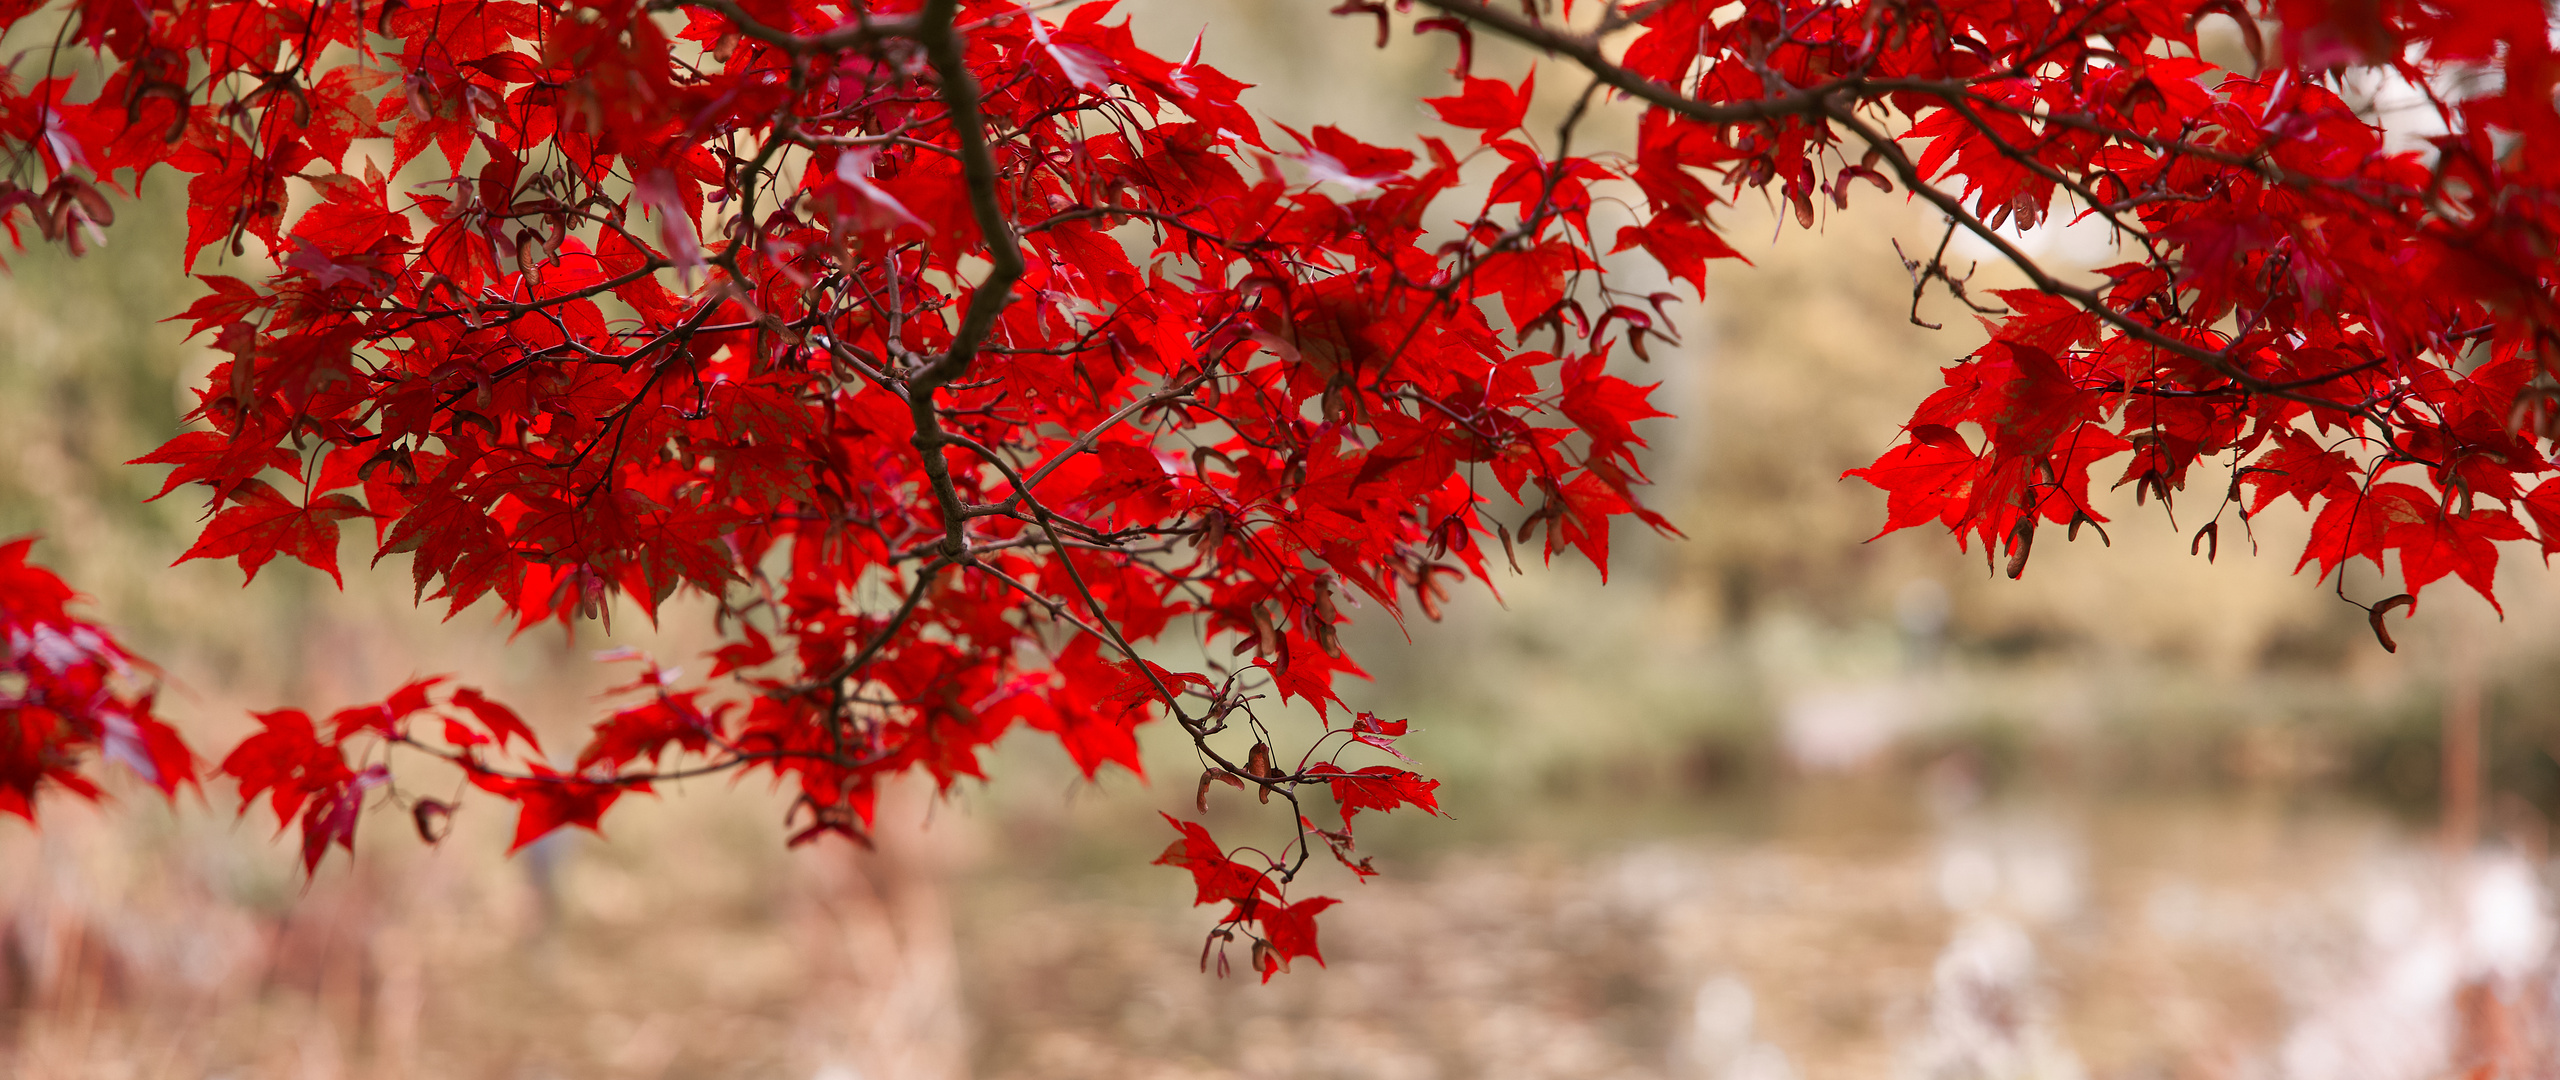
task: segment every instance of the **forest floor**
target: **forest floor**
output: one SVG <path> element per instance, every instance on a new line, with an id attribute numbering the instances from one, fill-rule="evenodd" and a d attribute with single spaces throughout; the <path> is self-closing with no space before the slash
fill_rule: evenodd
<path id="1" fill-rule="evenodd" d="M 1383 877 L 1319 884 L 1348 902 L 1325 917 L 1323 968 L 1307 963 L 1267 984 L 1200 971 L 1210 911 L 1188 908 L 1176 874 L 1143 865 L 1161 836 L 1132 828 L 1155 791 L 1079 792 L 1051 813 L 906 799 L 872 854 L 840 848 L 783 853 L 756 794 L 708 788 L 633 807 L 607 842 L 580 835 L 502 862 L 501 821 L 472 822 L 436 852 L 386 833 L 303 887 L 254 823 L 235 829 L 200 809 L 93 816 L 65 804 L 40 833 L 0 827 L 0 1076 L 144 1078 L 1031 1077 L 2006 1078 L 2423 1078 L 2495 1051 L 2523 1078 L 2547 1056 L 2554 932 L 2539 840 L 2509 835 L 2457 864 L 2409 824 L 2352 799 L 2285 789 L 1987 794 L 1940 772 L 1780 782 L 1711 798 L 1543 796 L 1537 812 L 1436 834 L 1429 820 L 1378 831 Z"/>

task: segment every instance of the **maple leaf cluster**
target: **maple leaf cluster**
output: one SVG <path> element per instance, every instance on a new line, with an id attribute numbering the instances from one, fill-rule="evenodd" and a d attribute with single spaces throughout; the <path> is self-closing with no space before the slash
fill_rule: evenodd
<path id="1" fill-rule="evenodd" d="M 108 631 L 68 612 L 76 595 L 56 574 L 26 561 L 33 538 L 0 541 L 0 812 L 33 821 L 39 788 L 56 788 L 93 801 L 101 797 L 98 783 L 84 771 L 93 755 L 122 766 L 167 796 L 197 782 L 196 759 L 179 735 L 156 715 L 151 675 Z"/>
<path id="2" fill-rule="evenodd" d="M 2450 574 L 2495 603 L 2496 541 L 2532 539 L 2560 551 L 2560 488 L 2544 446 L 2554 433 L 2553 236 L 2560 119 L 2553 117 L 2547 37 L 2538 8 L 2529 24 L 2441 25 L 2412 10 L 2379 22 L 2288 28 L 2289 41 L 2314 31 L 2374 35 L 2398 43 L 2375 55 L 2421 86 L 2441 68 L 2504 58 L 2514 79 L 2504 91 L 2433 104 L 2453 132 L 2400 151 L 2311 71 L 2294 67 L 2245 78 L 2155 59 L 2141 80 L 2113 70 L 2072 83 L 2018 84 L 1921 118 L 1910 134 L 1930 141 L 1912 166 L 1921 177 L 1960 177 L 1975 214 L 2039 216 L 2060 195 L 2113 226 L 2127 260 L 2099 268 L 2102 285 L 2003 291 L 1984 319 L 1993 340 L 1945 371 L 1945 386 L 1913 412 L 1906 441 L 1857 474 L 1889 492 L 1887 531 L 1932 521 L 2009 553 L 2008 574 L 2022 573 L 2039 525 L 2098 526 L 2107 519 L 2090 506 L 2091 472 L 2168 506 L 2202 467 L 2223 474 L 2207 482 L 2210 512 L 2191 544 L 2211 556 L 2226 510 L 2241 524 L 2285 496 L 2317 514 L 2300 566 L 2316 562 L 2324 579 L 2358 556 L 2381 571 L 2396 552 L 2402 593 L 2369 607 L 2375 620 Z M 2430 65 L 2403 58 L 2423 41 Z"/>
<path id="3" fill-rule="evenodd" d="M 2415 5 L 2213 0 L 1767 0 L 1505 7 L 1437 0 L 1405 30 L 1457 38 L 1456 92 L 1427 102 L 1457 136 L 1403 149 L 1257 119 L 1198 44 L 1177 60 L 1145 50 L 1103 2 L 1060 9 L 981 0 L 451 0 L 367 6 L 336 0 L 17 1 L 0 22 L 46 26 L 54 66 L 0 85 L 1 219 L 82 251 L 114 217 L 106 192 L 183 175 L 191 202 L 183 258 L 208 291 L 179 318 L 223 353 L 182 433 L 143 460 L 208 501 L 193 559 L 298 560 L 335 575 L 343 525 L 368 521 L 377 558 L 407 554 L 420 600 L 496 604 L 519 628 L 660 606 L 682 589 L 717 600 L 713 684 L 681 688 L 654 665 L 570 762 L 545 758 L 502 707 L 431 681 L 323 722 L 275 712 L 224 768 L 301 828 L 307 865 L 349 839 L 360 809 L 398 800 L 392 751 L 438 757 L 520 811 L 518 845 L 673 776 L 761 769 L 795 792 L 795 840 L 864 833 L 879 784 L 899 774 L 981 779 L 983 750 L 1016 727 L 1053 735 L 1083 772 L 1140 767 L 1134 729 L 1169 716 L 1201 760 L 1200 809 L 1220 781 L 1290 808 L 1288 844 L 1227 849 L 1193 822 L 1164 856 L 1226 910 L 1208 944 L 1247 938 L 1263 977 L 1316 952 L 1313 917 L 1331 901 L 1287 894 L 1319 844 L 1355 872 L 1354 814 L 1437 805 L 1432 780 L 1342 755 L 1392 751 L 1403 725 L 1344 712 L 1343 607 L 1360 600 L 1437 619 L 1450 582 L 1571 549 L 1605 572 L 1614 522 L 1671 527 L 1642 503 L 1639 421 L 1661 414 L 1619 361 L 1670 341 L 1670 293 L 1624 289 L 1639 260 L 1697 296 L 1730 247 L 1713 215 L 1740 191 L 1764 191 L 1808 229 L 1863 188 L 1922 200 L 2014 262 L 2034 287 L 1977 299 L 1938 253 L 1910 261 L 1918 307 L 1933 285 L 1986 317 L 1993 341 L 1955 366 L 1865 478 L 1888 493 L 1887 530 L 1935 522 L 2023 570 L 2038 525 L 2103 526 L 2087 495 L 2098 466 L 2166 505 L 2208 461 L 2241 521 L 2286 495 L 2319 512 L 2307 564 L 2398 556 L 2407 595 L 2450 574 L 2489 594 L 2500 540 L 2560 541 L 2560 495 L 2541 445 L 2560 431 L 2552 329 L 2554 68 L 2539 4 L 2494 0 L 2453 16 Z M 2380 68 L 2429 93 L 2445 133 L 2400 150 L 2338 93 L 2345 67 Z M 2126 254 L 2086 284 L 2037 265 L 2012 231 L 2062 216 L 2100 220 Z M 1530 128 L 1537 83 L 1474 76 L 1479 32 L 1539 50 L 1580 90 L 1552 132 Z M 1576 148 L 1577 126 L 1609 100 L 1641 110 L 1631 152 Z M 2202 20 L 2233 18 L 2261 68 L 2227 72 L 2198 58 Z M 1407 6 L 1351 0 L 1335 10 L 1392 37 Z M 1321 732 L 1265 722 L 1276 701 L 1311 707 Z M 1337 803 L 1339 831 L 1303 805 L 1321 793 Z"/>
<path id="4" fill-rule="evenodd" d="M 298 828 L 306 873 L 314 871 L 332 844 L 352 853 L 355 828 L 375 789 L 408 806 L 419 834 L 431 843 L 443 839 L 454 805 L 441 799 L 405 797 L 390 788 L 389 750 L 405 746 L 461 767 L 471 783 L 517 803 L 521 808 L 513 851 L 566 824 L 596 828 L 605 810 L 624 793 L 649 790 L 647 777 L 620 777 L 610 783 L 563 774 L 548 765 L 535 734 L 516 713 L 470 686 L 445 687 L 448 677 L 413 679 L 380 702 L 340 709 L 322 722 L 295 708 L 254 714 L 262 729 L 239 743 L 220 764 L 221 772 L 235 778 L 244 816 L 263 794 L 282 828 Z M 625 709 L 604 726 L 631 725 L 622 718 L 687 700 L 664 692 L 654 665 L 645 678 L 616 692 L 653 690 L 654 702 Z"/>

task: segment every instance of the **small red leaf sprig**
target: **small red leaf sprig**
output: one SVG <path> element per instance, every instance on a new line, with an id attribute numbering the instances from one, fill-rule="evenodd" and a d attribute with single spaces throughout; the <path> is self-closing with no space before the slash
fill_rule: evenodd
<path id="1" fill-rule="evenodd" d="M 541 769 L 539 741 L 518 715 L 471 687 L 452 685 L 448 676 L 413 679 L 381 702 L 343 708 L 320 721 L 299 709 L 254 713 L 262 728 L 236 745 L 221 762 L 220 771 L 235 779 L 244 816 L 263 797 L 283 830 L 298 829 L 304 872 L 313 873 L 333 845 L 352 854 L 359 817 L 373 793 L 408 803 L 421 836 L 432 842 L 442 840 L 453 806 L 446 799 L 405 799 L 393 788 L 389 758 L 393 748 L 410 747 L 460 765 L 474 783 L 492 785 L 524 807 L 516 842 L 517 848 L 567 822 L 592 827 L 619 789 L 596 794 L 561 783 L 546 787 L 528 777 L 526 788 L 511 787 L 519 778 L 498 774 L 486 755 L 514 744 Z"/>
<path id="2" fill-rule="evenodd" d="M 40 793 L 53 789 L 96 802 L 103 792 L 91 770 L 99 761 L 114 762 L 168 798 L 199 782 L 195 755 L 176 731 L 156 715 L 154 675 L 107 630 L 72 613 L 78 595 L 55 573 L 29 561 L 33 536 L 0 542 L 0 812 L 34 821 Z"/>
<path id="3" fill-rule="evenodd" d="M 757 735 L 727 724 L 732 708 L 702 705 L 703 689 L 675 689 L 675 674 L 624 650 L 608 654 L 609 659 L 642 661 L 641 675 L 607 694 L 629 702 L 592 726 L 587 743 L 565 768 L 548 757 L 535 733 L 513 709 L 444 675 L 415 678 L 381 701 L 340 709 L 321 721 L 296 708 L 255 714 L 262 728 L 235 746 L 219 768 L 237 782 L 243 815 L 263 797 L 283 829 L 298 829 L 305 873 L 315 872 L 331 846 L 352 852 L 358 820 L 370 801 L 406 807 L 423 840 L 441 842 L 462 799 L 406 795 L 396 784 L 391 758 L 399 751 L 439 760 L 459 770 L 468 786 L 516 807 L 518 816 L 510 851 L 520 850 L 566 825 L 600 832 L 603 816 L 623 795 L 651 792 L 656 783 L 735 768 L 756 753 L 738 747 Z M 819 806 L 815 831 L 857 832 L 869 822 L 867 797 L 857 812 Z M 713 758 L 697 767 L 660 767 L 670 751 Z"/>
<path id="4" fill-rule="evenodd" d="M 1268 742 L 1256 742 L 1241 764 L 1216 761 L 1200 777 L 1196 798 L 1199 811 L 1207 813 L 1213 784 L 1254 788 L 1263 803 L 1277 793 L 1297 811 L 1297 838 L 1274 855 L 1254 848 L 1226 849 L 1201 824 L 1162 815 L 1181 835 L 1155 862 L 1190 871 L 1196 888 L 1195 905 L 1229 905 L 1204 941 L 1201 965 L 1226 975 L 1232 965 L 1227 950 L 1242 937 L 1248 944 L 1248 965 L 1267 982 L 1302 957 L 1325 963 L 1317 945 L 1314 916 L 1339 902 L 1326 896 L 1290 902 L 1286 895 L 1320 840 L 1330 854 L 1361 881 L 1377 873 L 1366 856 L 1355 859 L 1352 818 L 1365 809 L 1386 812 L 1409 806 L 1437 816 L 1441 813 L 1436 793 L 1440 782 L 1391 765 L 1374 765 L 1348 771 L 1331 761 L 1311 760 L 1335 734 L 1347 737 L 1331 749 L 1336 755 L 1354 745 L 1368 746 L 1402 759 L 1392 742 L 1406 733 L 1407 724 L 1360 712 L 1345 728 L 1330 727 L 1293 773 L 1276 766 Z M 1337 805 L 1342 827 L 1328 831 L 1305 814 L 1300 788 L 1305 784 L 1330 793 Z M 1258 731 L 1249 697 L 1225 700 L 1212 716 L 1241 715 Z"/>

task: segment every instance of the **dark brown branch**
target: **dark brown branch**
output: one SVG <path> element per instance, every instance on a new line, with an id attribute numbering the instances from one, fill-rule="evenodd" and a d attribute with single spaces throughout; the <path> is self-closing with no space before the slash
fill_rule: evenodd
<path id="1" fill-rule="evenodd" d="M 944 552 L 955 559 L 967 551 L 965 511 L 941 453 L 947 440 L 934 401 L 935 393 L 965 373 L 980 343 L 1011 298 L 1012 287 L 1025 269 L 1019 243 L 999 201 L 997 169 L 986 139 L 977 83 L 967 67 L 963 40 L 955 25 L 956 0 L 929 0 L 915 34 L 937 76 L 960 157 L 973 214 L 992 266 L 973 294 L 948 350 L 907 377 L 908 402 L 916 430 L 913 442 L 945 518 Z"/>

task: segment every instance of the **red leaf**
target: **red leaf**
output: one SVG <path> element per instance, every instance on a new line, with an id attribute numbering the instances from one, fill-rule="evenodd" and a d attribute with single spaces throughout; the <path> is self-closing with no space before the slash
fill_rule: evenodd
<path id="1" fill-rule="evenodd" d="M 1354 772 L 1346 772 L 1329 763 L 1319 763 L 1307 769 L 1309 773 L 1325 777 L 1338 804 L 1345 829 L 1350 829 L 1354 815 L 1365 808 L 1388 812 L 1408 804 L 1434 815 L 1439 814 L 1435 792 L 1440 782 L 1390 766 L 1369 766 Z"/>
<path id="2" fill-rule="evenodd" d="M 292 226 L 291 235 L 328 255 L 341 257 L 373 250 L 384 238 L 407 238 L 412 234 L 408 216 L 390 208 L 387 179 L 371 172 L 364 180 L 342 175 L 321 176 L 311 183 L 323 201 L 302 215 Z"/>
<path id="3" fill-rule="evenodd" d="M 248 580 L 254 580 L 259 568 L 278 554 L 289 555 L 326 572 L 342 586 L 337 563 L 338 519 L 369 516 L 362 504 L 347 495 L 323 495 L 307 506 L 295 504 L 262 480 L 241 480 L 234 492 L 235 505 L 215 516 L 194 545 L 176 561 L 237 556 Z"/>
<path id="4" fill-rule="evenodd" d="M 1477 295 L 1496 295 L 1515 329 L 1527 326 L 1564 300 L 1567 276 L 1592 267 L 1580 248 L 1564 241 L 1551 241 L 1520 250 L 1493 255 L 1478 267 L 1471 281 Z"/>
<path id="5" fill-rule="evenodd" d="M 2455 574 L 2504 614 L 2494 595 L 2494 579 L 2498 556 L 2495 541 L 2527 538 L 2527 532 L 2508 512 L 2481 508 L 2468 515 L 2450 513 L 2430 500 L 2418 504 L 2403 500 L 2393 508 L 2389 544 L 2400 548 L 2405 590 L 2414 596 L 2427 584 Z"/>
<path id="6" fill-rule="evenodd" d="M 201 250 L 243 233 L 261 240 L 271 251 L 279 246 L 277 232 L 286 200 L 283 182 L 284 170 L 255 163 L 244 149 L 235 149 L 229 165 L 197 174 L 188 182 L 188 229 L 184 265 L 192 268 Z"/>
<path id="7" fill-rule="evenodd" d="M 1887 521 L 1877 536 L 1933 521 L 1954 527 L 1968 504 L 1979 463 L 1976 456 L 1953 430 L 1929 424 L 1914 428 L 1914 440 L 1888 450 L 1869 466 L 1844 472 L 1843 477 L 1857 476 L 1887 493 Z M 1922 426 L 1945 435 L 1932 440 L 1919 437 Z"/>
<path id="8" fill-rule="evenodd" d="M 1263 903 L 1256 908 L 1272 955 L 1261 972 L 1265 983 L 1275 974 L 1286 969 L 1290 960 L 1300 957 L 1313 958 L 1322 967 L 1324 961 L 1318 948 L 1315 916 L 1340 902 L 1330 897 L 1316 897 L 1285 906 L 1274 903 Z"/>
<path id="9" fill-rule="evenodd" d="M 214 488 L 216 505 L 230 500 L 232 493 L 268 467 L 291 471 L 300 461 L 292 453 L 254 438 L 236 437 L 213 431 L 184 432 L 150 453 L 126 464 L 170 464 L 175 466 L 152 499 L 157 500 L 184 483 L 203 483 Z"/>
<path id="10" fill-rule="evenodd" d="M 2026 346 L 2051 355 L 2060 355 L 2068 350 L 2090 344 L 2101 326 L 2098 317 L 2071 301 L 2033 290 L 1998 290 L 1996 294 L 2011 310 L 2012 314 L 1995 321 L 1985 316 L 1984 322 L 2000 340 Z"/>
<path id="11" fill-rule="evenodd" d="M 219 765 L 220 772 L 235 778 L 243 804 L 242 813 L 262 793 L 266 794 L 281 826 L 290 821 L 314 793 L 337 790 L 355 777 L 335 742 L 321 743 L 311 717 L 297 709 L 253 714 L 263 724 L 263 730 L 244 739 Z"/>
<path id="12" fill-rule="evenodd" d="M 2242 482 L 2256 488 L 2250 507 L 2252 514 L 2262 511 L 2278 497 L 2289 495 L 2296 498 L 2306 510 L 2315 496 L 2355 498 L 2356 487 L 2350 478 L 2361 472 L 2360 467 L 2343 453 L 2324 449 L 2308 436 L 2288 428 L 2275 434 L 2276 447 L 2261 455 L 2241 477 Z"/>
<path id="13" fill-rule="evenodd" d="M 78 618 L 67 607 L 78 598 L 56 574 L 26 561 L 33 538 L 0 542 L 0 774 L 0 812 L 33 821 L 40 792 L 51 787 L 94 801 L 102 792 L 84 772 L 90 753 L 125 767 L 167 796 L 196 781 L 195 756 L 176 733 L 153 716 L 154 691 L 145 677 L 148 673 L 105 629 Z"/>
<path id="14" fill-rule="evenodd" d="M 696 754 L 706 749 L 718 725 L 694 704 L 699 690 L 676 693 L 660 693 L 644 704 L 623 709 L 595 727 L 592 741 L 579 754 L 578 765 L 583 770 L 600 763 L 614 770 L 644 758 L 654 763 L 670 743 Z"/>
<path id="15" fill-rule="evenodd" d="M 456 748 L 465 748 L 490 744 L 490 738 L 454 719 L 446 718 L 443 722 L 443 733 L 445 741 Z"/>
<path id="16" fill-rule="evenodd" d="M 383 765 L 374 765 L 338 784 L 315 790 L 300 819 L 302 861 L 307 875 L 313 874 L 332 844 L 353 854 L 353 841 L 366 791 L 388 782 L 388 771 Z"/>
<path id="17" fill-rule="evenodd" d="M 213 290 L 171 320 L 183 319 L 191 322 L 188 334 L 191 338 L 209 329 L 249 319 L 274 303 L 274 297 L 260 292 L 254 285 L 239 279 L 221 275 L 195 275 Z"/>
<path id="18" fill-rule="evenodd" d="M 1701 298 L 1705 295 L 1708 259 L 1728 258 L 1749 262 L 1713 229 L 1695 221 L 1673 216 L 1657 216 L 1647 223 L 1622 227 L 1617 234 L 1613 254 L 1641 246 L 1673 279 L 1690 283 Z"/>
<path id="19" fill-rule="evenodd" d="M 389 72 L 354 63 L 329 69 L 307 93 L 311 120 L 302 133 L 314 154 L 340 169 L 354 140 L 382 137 L 385 133 L 375 118 L 376 106 L 366 95 L 394 81 Z"/>
<path id="20" fill-rule="evenodd" d="M 469 775 L 473 784 L 519 805 L 519 815 L 510 853 L 516 852 L 563 826 L 576 826 L 600 832 L 601 816 L 627 791 L 647 791 L 647 784 L 630 781 L 605 781 L 562 775 L 537 763 L 530 777 L 503 776 L 474 768 Z"/>
<path id="21" fill-rule="evenodd" d="M 460 686 L 453 695 L 452 704 L 471 713 L 491 735 L 502 750 L 510 737 L 520 740 L 528 751 L 540 754 L 538 740 L 517 714 L 505 706 L 486 697 L 479 689 Z"/>
<path id="22" fill-rule="evenodd" d="M 1640 386 L 1600 372 L 1604 362 L 1600 357 L 1568 358 L 1562 370 L 1561 381 L 1566 385 L 1559 409 L 1589 436 L 1593 458 L 1622 457 L 1630 468 L 1636 463 L 1631 448 L 1647 445 L 1632 431 L 1633 422 L 1670 415 L 1652 407 L 1650 396 L 1656 386 Z"/>
<path id="23" fill-rule="evenodd" d="M 1456 96 L 1424 99 L 1425 104 L 1433 106 L 1443 121 L 1458 127 L 1482 130 L 1490 138 L 1519 128 L 1534 91 L 1535 74 L 1531 71 L 1517 88 L 1498 80 L 1470 77 L 1465 78 L 1463 92 Z"/>
<path id="24" fill-rule="evenodd" d="M 1153 864 L 1181 867 L 1193 875 L 1197 892 L 1195 906 L 1224 901 L 1250 901 L 1260 893 L 1277 898 L 1280 892 L 1268 875 L 1227 858 L 1225 852 L 1202 826 L 1160 814 L 1183 835 L 1181 839 L 1167 848 Z"/>

